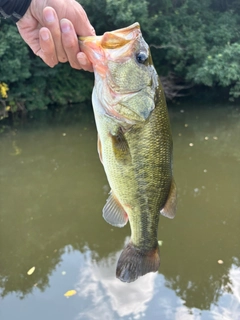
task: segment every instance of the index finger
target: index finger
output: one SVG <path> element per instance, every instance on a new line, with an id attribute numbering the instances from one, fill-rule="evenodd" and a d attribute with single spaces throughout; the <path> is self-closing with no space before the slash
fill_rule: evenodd
<path id="1" fill-rule="evenodd" d="M 80 50 L 76 33 L 72 24 L 70 20 L 65 19 L 61 19 L 63 20 L 60 20 L 60 25 L 62 33 L 62 44 L 66 54 L 69 62 L 71 66 L 72 67 L 76 69 L 81 69 L 81 67 L 77 59 L 77 55 Z"/>
<path id="2" fill-rule="evenodd" d="M 69 62 L 72 67 L 76 69 L 83 69 L 87 71 L 91 71 L 93 70 L 92 65 L 83 52 L 80 52 L 79 43 L 78 39 L 73 26 L 71 22 L 66 19 L 61 19 L 60 24 L 62 32 L 62 43 Z"/>
<path id="3" fill-rule="evenodd" d="M 89 20 L 85 11 L 81 5 L 77 2 L 76 3 L 76 9 L 74 12 L 74 16 L 72 16 L 72 12 L 71 12 L 68 17 L 68 13 L 67 11 L 66 18 L 71 21 L 76 32 L 78 36 L 91 36 L 96 34 L 94 29 Z"/>

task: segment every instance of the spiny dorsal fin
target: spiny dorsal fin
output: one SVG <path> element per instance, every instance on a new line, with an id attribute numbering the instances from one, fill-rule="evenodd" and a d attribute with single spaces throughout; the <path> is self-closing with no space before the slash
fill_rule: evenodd
<path id="1" fill-rule="evenodd" d="M 177 192 L 176 185 L 174 179 L 172 179 L 172 181 L 169 193 L 168 198 L 163 208 L 163 209 L 160 210 L 160 213 L 164 216 L 169 218 L 172 219 L 174 218 L 176 213 L 177 197 Z"/>
<path id="2" fill-rule="evenodd" d="M 128 221 L 128 217 L 127 214 L 117 199 L 111 191 L 106 203 L 103 209 L 103 216 L 106 221 L 110 224 L 114 226 L 121 227 L 125 226 Z"/>

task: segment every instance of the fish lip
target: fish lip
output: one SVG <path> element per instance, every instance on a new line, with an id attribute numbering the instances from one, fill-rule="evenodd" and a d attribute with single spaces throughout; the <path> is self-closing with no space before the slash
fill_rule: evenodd
<path id="1" fill-rule="evenodd" d="M 98 35 L 92 36 L 84 36 L 78 37 L 80 48 L 87 56 L 92 63 L 95 67 L 103 65 L 103 69 L 106 69 L 105 63 L 103 63 L 99 57 L 104 56 L 103 51 L 107 50 L 112 51 L 112 49 L 123 47 L 128 43 L 135 41 L 141 34 L 140 26 L 138 21 L 130 26 L 112 31 L 106 31 L 103 35 L 97 36 Z M 108 59 L 111 60 L 109 56 Z M 94 55 L 95 52 L 95 57 Z"/>
<path id="2" fill-rule="evenodd" d="M 110 32 L 112 33 L 116 33 L 128 31 L 132 29 L 138 28 L 139 30 L 140 28 L 140 24 L 137 22 L 134 23 L 129 26 L 122 28 L 112 31 Z"/>
<path id="3" fill-rule="evenodd" d="M 136 29 L 136 28 L 140 30 L 140 24 L 137 22 L 136 22 L 131 25 L 127 27 L 122 28 L 112 31 L 110 31 L 112 34 L 123 33 L 127 31 L 130 31 L 132 29 Z M 96 34 L 95 36 L 79 36 L 78 39 L 79 41 L 83 41 L 87 39 L 92 40 L 90 39 L 94 39 L 96 38 Z M 104 34 L 107 33 L 106 31 Z M 102 37 L 101 35 L 100 37 Z"/>

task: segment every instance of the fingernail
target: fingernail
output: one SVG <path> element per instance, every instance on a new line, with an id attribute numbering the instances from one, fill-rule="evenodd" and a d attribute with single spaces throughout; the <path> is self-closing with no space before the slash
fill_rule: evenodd
<path id="1" fill-rule="evenodd" d="M 45 41 L 47 41 L 49 38 L 49 33 L 46 31 L 42 31 L 41 34 L 41 38 Z"/>
<path id="2" fill-rule="evenodd" d="M 60 25 L 62 33 L 68 33 L 71 29 L 69 22 L 65 19 L 63 19 L 60 21 Z"/>
<path id="3" fill-rule="evenodd" d="M 55 18 L 54 14 L 53 14 L 52 10 L 46 10 L 44 13 L 45 18 L 47 22 L 52 23 L 50 22 L 54 22 Z"/>
<path id="4" fill-rule="evenodd" d="M 94 28 L 91 24 L 91 29 L 92 35 L 96 35 L 96 33 Z"/>
<path id="5" fill-rule="evenodd" d="M 87 63 L 87 61 L 85 56 L 81 51 L 79 54 L 78 52 L 77 58 L 80 64 L 82 65 L 86 65 Z"/>
<path id="6" fill-rule="evenodd" d="M 79 59 L 80 64 L 84 66 L 87 65 L 87 61 L 82 59 Z"/>

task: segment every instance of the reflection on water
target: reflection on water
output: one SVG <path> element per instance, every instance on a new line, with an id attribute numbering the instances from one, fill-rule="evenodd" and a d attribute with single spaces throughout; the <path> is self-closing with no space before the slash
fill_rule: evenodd
<path id="1" fill-rule="evenodd" d="M 117 316 L 120 317 L 131 316 L 134 318 L 144 315 L 149 301 L 153 298 L 154 292 L 154 284 L 157 274 L 152 273 L 127 286 L 127 293 L 126 290 L 126 284 L 122 283 L 114 276 L 117 258 L 120 255 L 121 251 L 106 259 L 102 259 L 99 263 L 95 264 L 88 260 L 87 267 L 83 271 L 79 273 L 79 280 L 77 283 L 76 287 L 80 297 L 91 301 L 91 303 L 86 303 L 85 309 L 80 312 L 78 319 L 94 319 L 95 316 L 101 314 L 103 319 L 113 319 Z"/>
<path id="2" fill-rule="evenodd" d="M 161 265 L 159 273 L 151 273 L 130 284 L 123 283 L 115 278 L 116 261 L 130 234 L 129 226 L 119 229 L 108 225 L 101 216 L 101 210 L 106 200 L 109 188 L 96 151 L 96 132 L 92 114 L 85 112 L 76 120 L 55 121 L 50 119 L 46 122 L 34 120 L 11 129 L 0 136 L 0 296 L 0 320 L 25 319 L 65 319 L 175 319 L 240 319 L 240 263 L 239 236 L 240 218 L 239 212 L 240 162 L 239 138 L 240 134 L 240 112 L 235 108 L 218 107 L 212 108 L 185 108 L 181 106 L 172 108 L 170 112 L 174 139 L 174 170 L 179 192 L 177 217 L 172 221 L 161 216 L 159 228 L 159 239 L 163 241 L 161 249 Z M 78 293 L 68 299 L 63 296 L 65 292 L 74 288 Z M 30 277 L 26 272 L 33 266 L 37 267 Z M 223 260 L 223 264 L 218 264 L 218 260 Z"/>
<path id="3" fill-rule="evenodd" d="M 230 269 L 229 272 L 229 281 L 227 285 L 228 286 L 222 288 L 222 295 L 219 300 L 218 305 L 216 305 L 212 306 L 212 311 L 213 319 L 218 319 L 222 318 L 228 320 L 235 319 L 239 319 L 240 313 L 240 268 L 233 264 Z"/>

